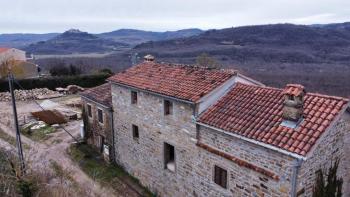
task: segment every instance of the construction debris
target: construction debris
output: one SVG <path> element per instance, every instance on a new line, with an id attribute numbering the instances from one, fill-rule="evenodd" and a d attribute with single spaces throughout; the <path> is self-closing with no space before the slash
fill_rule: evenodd
<path id="1" fill-rule="evenodd" d="M 56 124 L 60 124 L 67 123 L 67 121 L 64 116 L 59 112 L 56 110 L 46 110 L 44 111 L 32 112 L 31 114 L 37 119 L 44 122 L 49 125 Z"/>
<path id="2" fill-rule="evenodd" d="M 75 85 L 69 85 L 65 88 L 60 87 L 56 88 L 56 91 L 60 92 L 58 93 L 69 94 L 76 94 L 85 90 L 85 89 L 79 86 Z"/>
<path id="3" fill-rule="evenodd" d="M 23 101 L 34 100 L 39 100 L 43 99 L 59 97 L 63 95 L 58 93 L 58 92 L 50 90 L 46 88 L 37 88 L 39 89 L 23 90 L 16 90 L 14 91 L 16 100 Z M 11 96 L 9 92 L 0 92 L 0 102 L 7 102 L 11 101 Z"/>

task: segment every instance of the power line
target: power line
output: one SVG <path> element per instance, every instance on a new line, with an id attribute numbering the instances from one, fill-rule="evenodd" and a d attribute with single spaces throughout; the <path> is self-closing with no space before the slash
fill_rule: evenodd
<path id="1" fill-rule="evenodd" d="M 16 104 L 14 92 L 13 82 L 14 80 L 13 74 L 10 71 L 8 74 L 9 89 L 10 89 L 12 103 L 14 120 L 16 132 L 16 144 L 18 152 L 18 156 L 20 161 L 20 165 L 21 173 L 24 174 L 25 172 L 25 165 L 24 161 L 22 145 L 20 133 L 18 121 Z"/>
<path id="2" fill-rule="evenodd" d="M 63 129 L 66 133 L 68 133 L 78 144 L 79 142 L 80 141 L 76 138 L 68 131 L 61 125 L 59 123 L 59 128 Z M 32 95 L 32 98 L 35 103 L 40 107 L 42 111 L 46 111 L 45 110 L 35 99 L 34 95 Z M 24 86 L 21 86 L 17 80 L 13 78 L 16 84 L 23 90 L 26 90 L 22 87 Z"/>

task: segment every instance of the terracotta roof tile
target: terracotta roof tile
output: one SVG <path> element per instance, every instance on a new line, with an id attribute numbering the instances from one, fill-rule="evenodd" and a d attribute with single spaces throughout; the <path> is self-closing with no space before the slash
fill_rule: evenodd
<path id="1" fill-rule="evenodd" d="M 117 74 L 109 78 L 109 81 L 134 87 L 177 98 L 194 102 L 198 101 L 202 97 L 223 83 L 236 74 L 235 72 L 230 71 L 216 70 L 195 66 L 171 64 L 149 62 L 145 62 L 132 67 L 123 72 Z"/>
<path id="2" fill-rule="evenodd" d="M 237 134 L 278 147 L 297 154 L 305 156 L 329 125 L 344 106 L 348 104 L 348 99 L 323 95 L 310 93 L 305 94 L 304 101 L 303 121 L 294 129 L 281 126 L 282 119 L 283 95 L 284 91 L 281 89 L 266 87 L 261 87 L 236 83 L 238 84 L 216 103 L 198 117 L 199 122 Z M 298 92 L 293 90 L 293 93 L 299 94 Z"/>
<path id="3" fill-rule="evenodd" d="M 0 48 L 0 53 L 4 52 L 10 49 L 11 48 Z"/>
<path id="4" fill-rule="evenodd" d="M 112 100 L 111 91 L 111 87 L 110 83 L 108 83 L 92 88 L 88 89 L 81 93 L 81 95 L 85 97 L 108 107 L 112 107 Z"/>

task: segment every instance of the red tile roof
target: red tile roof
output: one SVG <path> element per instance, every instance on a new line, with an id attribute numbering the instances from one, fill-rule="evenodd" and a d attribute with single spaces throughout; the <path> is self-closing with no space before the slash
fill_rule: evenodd
<path id="1" fill-rule="evenodd" d="M 108 80 L 117 83 L 126 85 L 145 90 L 193 102 L 197 102 L 202 97 L 223 83 L 236 74 L 235 72 L 230 71 L 214 70 L 206 68 L 194 66 L 171 64 L 149 62 L 145 62 L 130 68 L 109 78 Z"/>
<path id="2" fill-rule="evenodd" d="M 81 93 L 82 96 L 92 100 L 103 105 L 107 107 L 112 107 L 112 100 L 111 91 L 111 87 L 110 83 L 108 83 L 92 88 L 88 89 Z"/>
<path id="3" fill-rule="evenodd" d="M 199 116 L 198 121 L 205 124 L 230 132 L 286 150 L 290 152 L 305 156 L 311 148 L 325 131 L 330 124 L 345 106 L 350 101 L 344 98 L 328 96 L 318 94 L 308 93 L 304 96 L 304 102 L 303 121 L 294 129 L 281 126 L 282 118 L 283 97 L 284 93 L 282 89 L 266 87 L 260 87 L 238 83 L 235 87 L 215 104 Z"/>
<path id="4" fill-rule="evenodd" d="M 0 53 L 4 52 L 10 49 L 8 48 L 0 48 Z"/>

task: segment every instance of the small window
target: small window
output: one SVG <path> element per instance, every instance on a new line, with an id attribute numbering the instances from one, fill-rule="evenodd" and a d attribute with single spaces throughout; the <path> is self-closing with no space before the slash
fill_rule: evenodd
<path id="1" fill-rule="evenodd" d="M 139 130 L 138 126 L 134 125 L 132 125 L 132 130 L 133 138 L 138 139 L 139 137 Z"/>
<path id="2" fill-rule="evenodd" d="M 92 108 L 90 104 L 87 104 L 87 109 L 88 115 L 91 119 L 92 115 Z"/>
<path id="3" fill-rule="evenodd" d="M 289 97 L 289 100 L 294 101 L 294 96 L 292 95 L 287 96 Z"/>
<path id="4" fill-rule="evenodd" d="M 133 104 L 137 104 L 137 92 L 133 91 L 131 91 L 131 103 Z"/>
<path id="5" fill-rule="evenodd" d="M 167 115 L 171 115 L 173 112 L 173 104 L 172 102 L 168 100 L 164 100 L 164 114 Z"/>
<path id="6" fill-rule="evenodd" d="M 176 167 L 175 162 L 175 150 L 174 146 L 170 145 L 171 144 L 164 143 L 164 162 L 165 166 L 164 164 L 165 169 L 167 169 L 174 172 Z"/>
<path id="7" fill-rule="evenodd" d="M 103 123 L 103 111 L 100 109 L 98 109 L 98 121 L 101 123 Z"/>
<path id="8" fill-rule="evenodd" d="M 217 166 L 215 166 L 214 169 L 214 182 L 224 188 L 227 188 L 227 170 L 225 170 Z"/>

